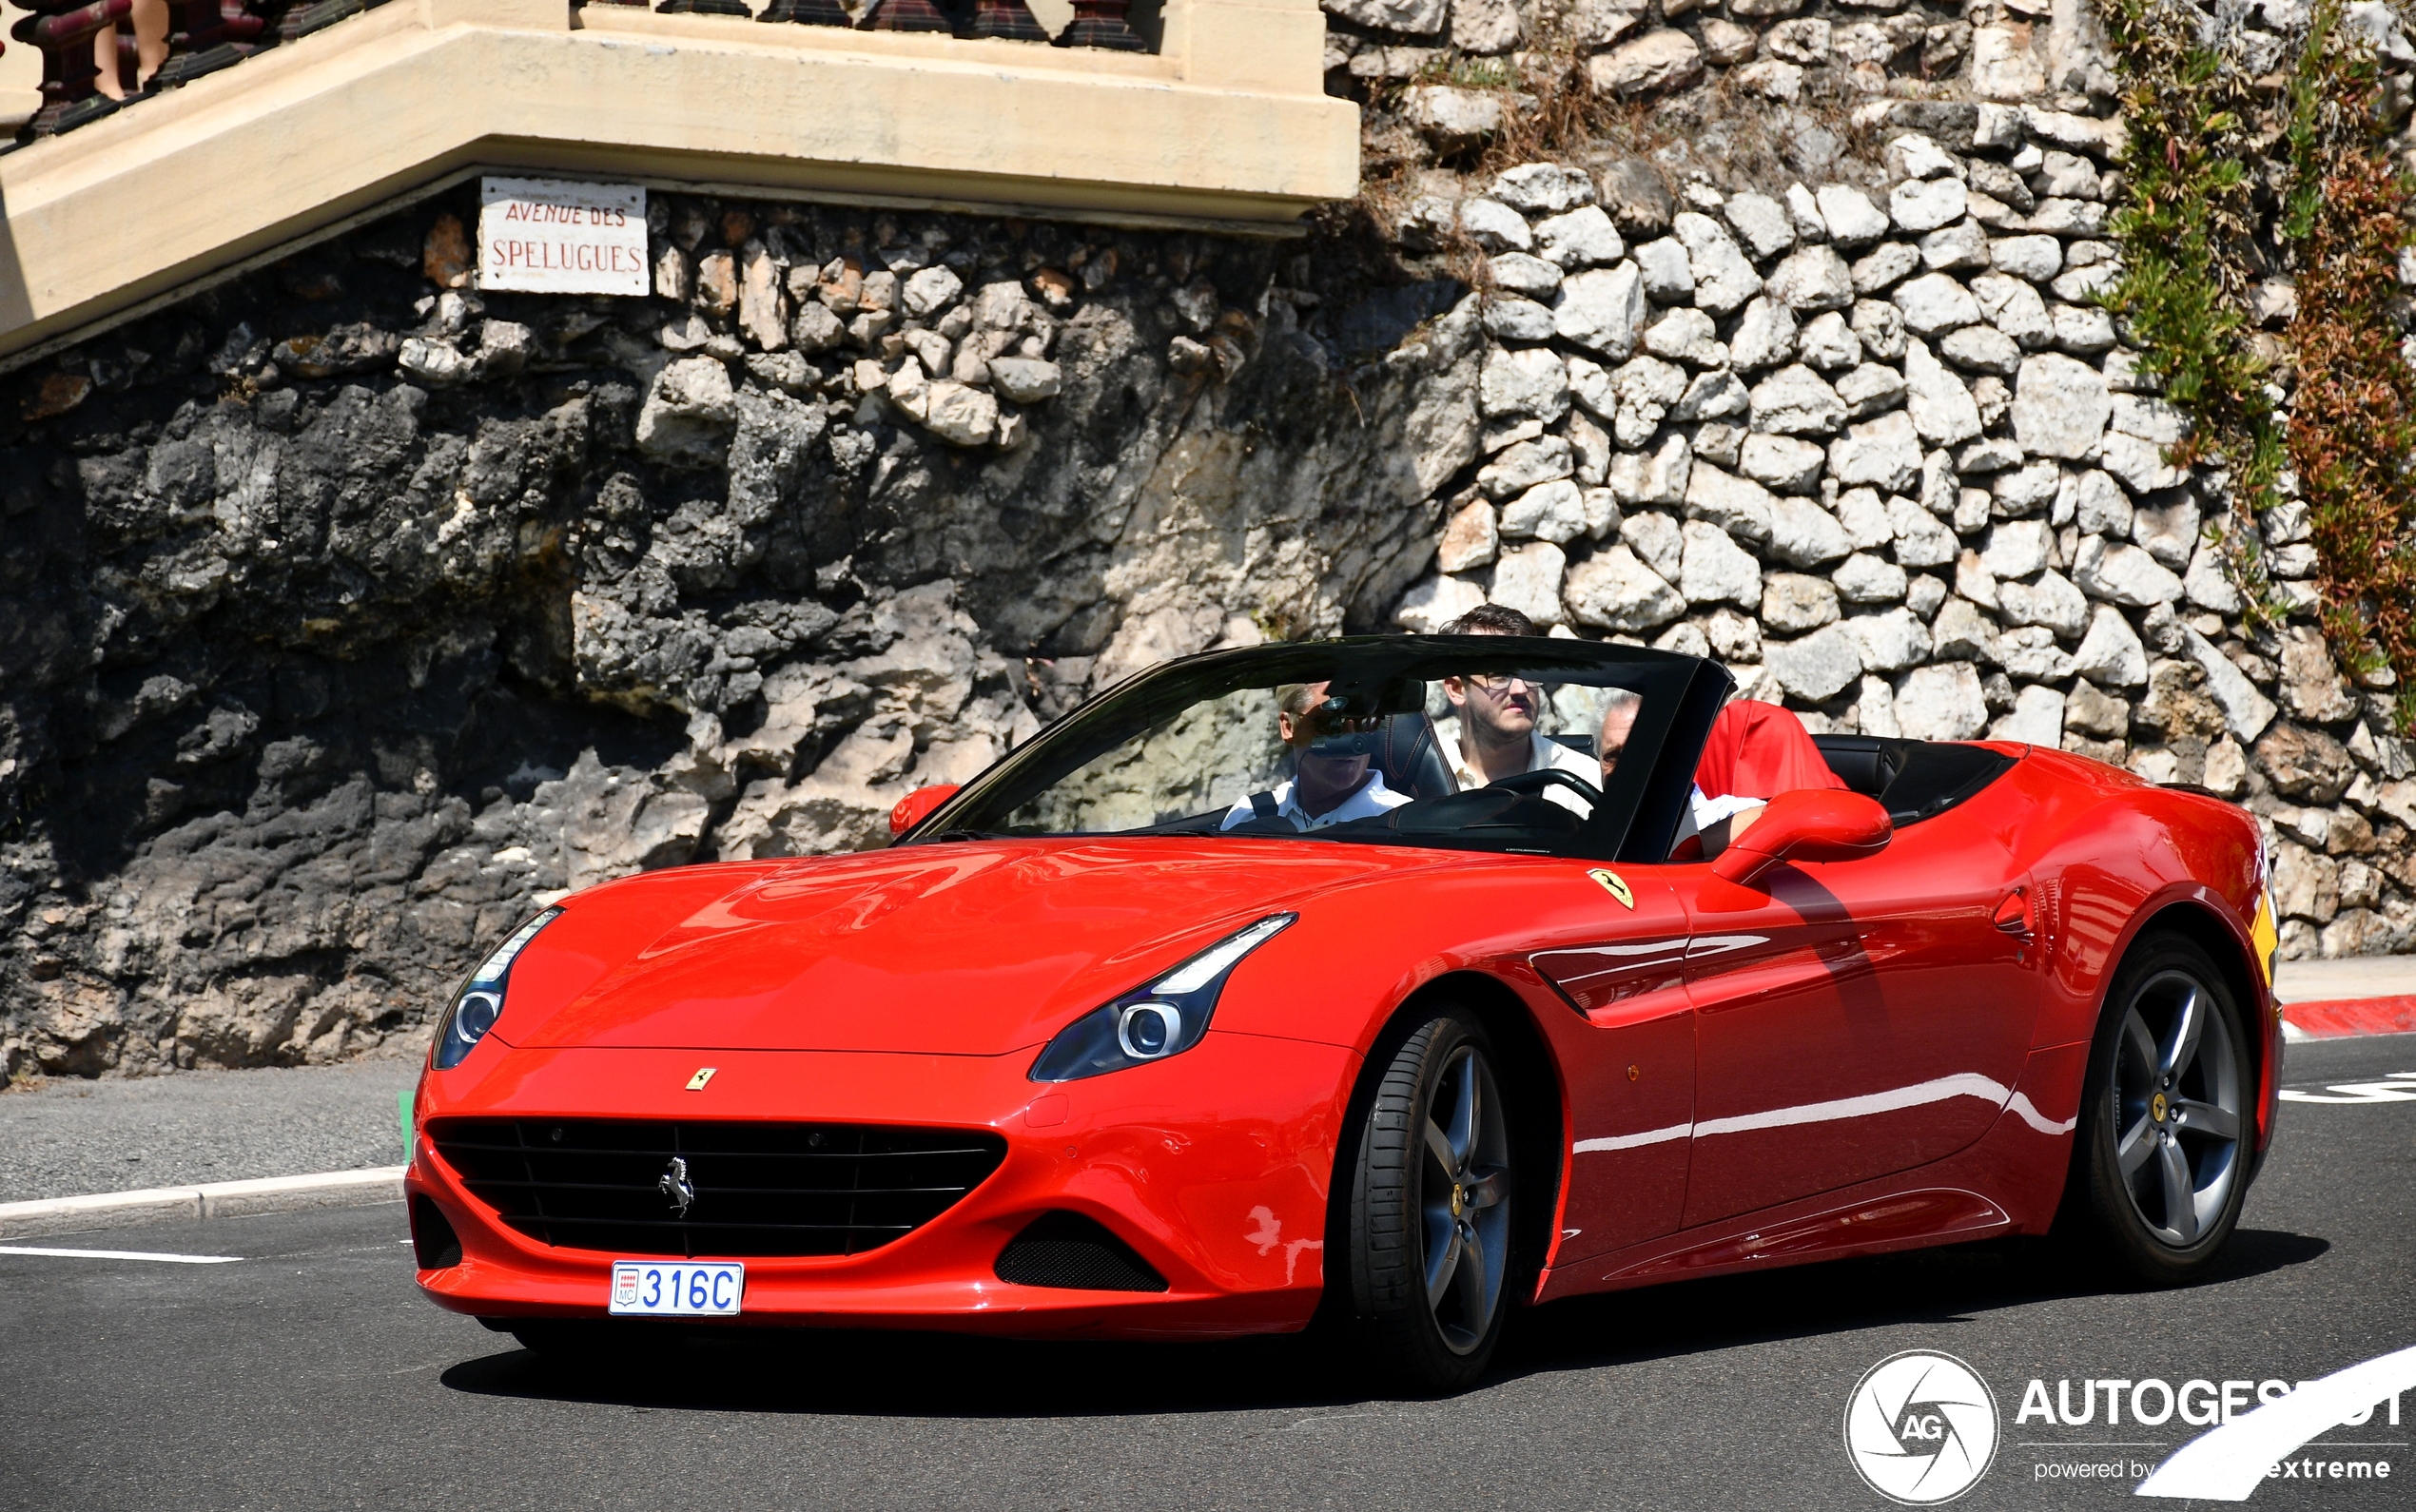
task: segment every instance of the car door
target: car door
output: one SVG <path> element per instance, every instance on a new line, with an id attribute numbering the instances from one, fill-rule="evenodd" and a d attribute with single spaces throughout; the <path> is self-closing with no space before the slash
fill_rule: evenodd
<path id="1" fill-rule="evenodd" d="M 1999 907 L 2019 883 L 2003 843 L 1966 807 L 1900 830 L 1882 852 L 1856 861 L 1773 866 L 1750 888 L 1716 879 L 1705 864 L 1672 869 L 1692 929 L 1685 968 L 1695 1019 L 1698 1061 L 1696 1108 L 1685 1223 L 1704 1223 L 1921 1166 L 1975 1141 L 2004 1107 L 2027 1054 L 2036 1005 L 2036 953 L 1995 923 Z"/>
<path id="2" fill-rule="evenodd" d="M 1689 928 L 1686 911 L 1656 867 L 1592 868 L 1588 874 L 1602 891 L 1601 925 L 1530 956 L 1530 964 L 1584 1017 L 1585 1028 L 1557 1037 L 1563 1045 L 1571 1131 L 1570 1173 L 1556 1263 L 1587 1257 L 1675 1231 L 1683 1215 L 1695 1094 L 1695 1024 L 1685 978 Z"/>

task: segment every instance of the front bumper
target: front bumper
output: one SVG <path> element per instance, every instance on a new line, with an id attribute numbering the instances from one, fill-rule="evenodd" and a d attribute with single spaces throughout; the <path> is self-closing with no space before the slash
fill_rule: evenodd
<path id="1" fill-rule="evenodd" d="M 747 1257 L 744 1323 L 942 1328 L 1007 1333 L 1153 1337 L 1291 1331 L 1305 1326 L 1321 1293 L 1328 1185 L 1358 1056 L 1341 1047 L 1212 1031 L 1196 1048 L 1159 1063 L 1055 1086 L 1026 1080 L 1031 1051 L 1000 1057 L 843 1053 L 479 1048 L 457 1070 L 427 1074 L 417 1100 L 408 1193 L 436 1203 L 461 1240 L 459 1263 L 418 1273 L 419 1287 L 441 1308 L 485 1317 L 603 1317 L 614 1253 L 548 1246 L 511 1229 L 452 1172 L 424 1133 L 428 1118 L 469 1115 L 796 1121 L 991 1129 L 1008 1145 L 1000 1169 L 955 1206 L 903 1238 L 866 1253 L 841 1257 Z M 1106 1226 L 1168 1279 L 1165 1292 L 1092 1291 L 1014 1285 L 995 1275 L 997 1255 L 1030 1222 L 1051 1211 L 1079 1212 Z M 685 1090 L 704 1066 L 716 1071 L 703 1091 Z"/>

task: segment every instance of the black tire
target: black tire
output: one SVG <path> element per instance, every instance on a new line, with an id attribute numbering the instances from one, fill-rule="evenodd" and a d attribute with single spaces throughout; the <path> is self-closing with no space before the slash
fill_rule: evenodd
<path id="1" fill-rule="evenodd" d="M 2153 934 L 2137 940 L 2114 976 L 2090 1055 L 2063 1224 L 2090 1257 L 2133 1279 L 2162 1287 L 2189 1283 L 2209 1269 L 2236 1226 L 2249 1186 L 2256 1079 L 2251 1043 L 2225 976 L 2201 946 L 2178 935 Z M 2184 1018 L 2192 998 L 2201 1018 L 2192 1031 Z"/>
<path id="2" fill-rule="evenodd" d="M 1512 1137 L 1493 1049 L 1481 1025 L 1462 1012 L 1446 1007 L 1416 1025 L 1390 1055 L 1348 1148 L 1354 1150 L 1347 1227 L 1350 1300 L 1360 1355 L 1384 1388 L 1422 1394 L 1463 1391 L 1483 1374 L 1498 1343 L 1514 1294 Z"/>

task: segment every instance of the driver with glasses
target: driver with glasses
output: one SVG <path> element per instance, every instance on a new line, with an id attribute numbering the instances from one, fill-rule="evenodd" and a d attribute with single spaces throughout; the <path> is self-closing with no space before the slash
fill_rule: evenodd
<path id="1" fill-rule="evenodd" d="M 1461 791 L 1477 788 L 1517 774 L 1555 767 L 1597 787 L 1606 775 L 1597 761 L 1544 734 L 1538 725 L 1539 707 L 1545 696 L 1540 687 L 1515 675 L 1476 674 L 1441 679 L 1442 687 L 1457 716 L 1458 740 L 1442 750 Z M 1511 607 L 1486 603 L 1442 627 L 1443 634 L 1534 636 L 1541 633 L 1527 614 Z M 1589 807 L 1575 790 L 1554 784 L 1544 796 L 1583 815 Z"/>
<path id="2" fill-rule="evenodd" d="M 1294 756 L 1295 778 L 1236 803 L 1218 826 L 1223 831 L 1257 821 L 1283 822 L 1301 833 L 1374 816 L 1412 802 L 1409 796 L 1391 790 L 1374 763 L 1372 732 L 1383 722 L 1379 714 L 1353 711 L 1346 699 L 1328 697 L 1330 682 L 1280 686 L 1276 690 L 1278 736 Z"/>

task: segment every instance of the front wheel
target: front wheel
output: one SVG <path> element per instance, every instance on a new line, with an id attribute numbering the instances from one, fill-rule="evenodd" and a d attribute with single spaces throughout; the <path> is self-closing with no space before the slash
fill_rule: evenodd
<path id="1" fill-rule="evenodd" d="M 2220 971 L 2201 948 L 2183 938 L 2165 936 L 2140 941 L 2117 972 L 2091 1054 L 2080 1123 L 2073 1206 L 2107 1259 L 2138 1279 L 2164 1286 L 2188 1282 L 2208 1268 L 2236 1225 L 2247 1191 L 2253 1076 L 2240 1013 Z"/>
<path id="2" fill-rule="evenodd" d="M 1452 1392 L 1472 1385 L 1490 1362 L 1508 1312 L 1512 1233 L 1511 1127 L 1482 1026 L 1456 1012 L 1445 1010 L 1415 1029 L 1392 1056 L 1357 1132 L 1349 1227 L 1352 1300 L 1363 1338 L 1393 1379 L 1420 1391 Z"/>

